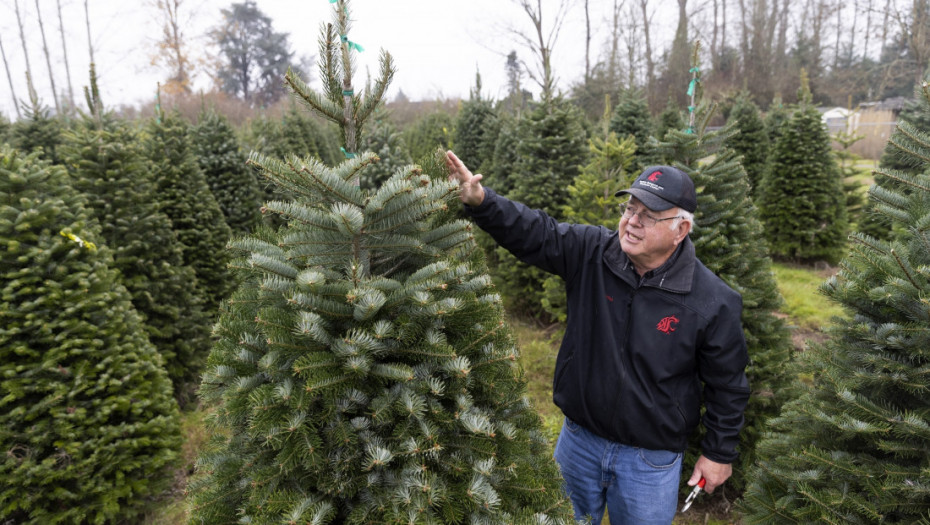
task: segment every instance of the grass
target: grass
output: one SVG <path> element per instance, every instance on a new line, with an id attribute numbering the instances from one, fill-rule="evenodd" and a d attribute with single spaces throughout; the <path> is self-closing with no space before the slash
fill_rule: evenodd
<path id="1" fill-rule="evenodd" d="M 150 512 L 145 513 L 142 525 L 174 525 L 187 523 L 188 509 L 184 494 L 187 484 L 188 477 L 192 474 L 194 465 L 201 450 L 210 437 L 204 420 L 207 413 L 201 410 L 181 412 L 181 430 L 183 442 L 173 488 L 162 498 L 152 503 Z"/>
<path id="2" fill-rule="evenodd" d="M 772 267 L 778 284 L 778 288 L 785 300 L 785 305 L 783 313 L 787 315 L 790 324 L 807 331 L 820 331 L 824 327 L 831 324 L 833 318 L 845 316 L 845 312 L 842 307 L 834 303 L 819 291 L 820 286 L 831 275 L 832 271 L 818 271 L 810 268 L 780 263 L 775 263 Z"/>

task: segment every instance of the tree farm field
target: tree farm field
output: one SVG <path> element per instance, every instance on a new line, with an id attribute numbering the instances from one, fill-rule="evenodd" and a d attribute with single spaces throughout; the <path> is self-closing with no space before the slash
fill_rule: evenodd
<path id="1" fill-rule="evenodd" d="M 781 293 L 785 301 L 781 313 L 789 324 L 796 351 L 802 351 L 807 342 L 824 340 L 822 329 L 830 324 L 832 319 L 844 315 L 843 309 L 826 298 L 819 290 L 820 285 L 834 273 L 835 269 L 816 269 L 806 266 L 775 262 L 772 267 Z M 540 326 L 536 321 L 509 316 L 508 321 L 519 349 L 529 397 L 539 413 L 553 446 L 562 426 L 562 415 L 552 401 L 552 375 L 562 332 L 561 325 Z M 185 489 L 188 477 L 192 472 L 198 455 L 209 438 L 205 422 L 207 414 L 202 410 L 194 410 L 182 414 L 182 433 L 185 441 L 177 471 L 175 487 L 160 500 L 152 502 L 151 511 L 147 513 L 142 525 L 175 525 L 187 521 L 187 505 L 185 499 Z M 738 515 L 722 513 L 720 509 L 703 507 L 699 499 L 686 516 L 676 518 L 675 524 L 740 524 Z M 605 519 L 604 524 L 609 525 L 609 519 Z"/>

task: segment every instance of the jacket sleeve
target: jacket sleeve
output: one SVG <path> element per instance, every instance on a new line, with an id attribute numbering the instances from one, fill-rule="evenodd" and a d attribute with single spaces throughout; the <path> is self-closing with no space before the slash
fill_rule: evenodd
<path id="1" fill-rule="evenodd" d="M 728 298 L 710 321 L 703 347 L 699 349 L 698 360 L 700 378 L 704 384 L 704 396 L 705 410 L 703 421 L 706 433 L 701 445 L 703 454 L 709 459 L 721 463 L 733 463 L 738 457 L 739 432 L 744 422 L 744 414 L 750 395 L 750 390 L 745 371 L 748 361 L 748 353 L 741 323 L 742 300 L 735 291 L 727 290 L 735 298 Z"/>
<path id="2" fill-rule="evenodd" d="M 586 236 L 597 235 L 601 228 L 591 226 L 560 223 L 541 210 L 532 209 L 521 203 L 504 198 L 485 186 L 485 199 L 478 207 L 465 206 L 466 213 L 501 246 L 506 249 L 523 262 L 568 279 L 577 267 L 577 262 L 585 249 L 584 244 Z"/>

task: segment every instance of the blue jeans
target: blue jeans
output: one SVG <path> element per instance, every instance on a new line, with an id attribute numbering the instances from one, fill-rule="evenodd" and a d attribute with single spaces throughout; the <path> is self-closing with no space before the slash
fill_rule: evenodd
<path id="1" fill-rule="evenodd" d="M 611 525 L 670 525 L 677 510 L 678 496 L 682 464 L 682 452 L 651 450 L 619 444 L 595 435 L 566 417 L 553 454 L 565 479 L 565 489 L 573 504 L 576 519 L 592 516 L 592 525 L 600 525 L 606 504 Z"/>

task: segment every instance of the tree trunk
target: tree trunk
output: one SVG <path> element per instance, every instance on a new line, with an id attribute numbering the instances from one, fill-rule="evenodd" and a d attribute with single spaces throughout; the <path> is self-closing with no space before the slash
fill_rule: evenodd
<path id="1" fill-rule="evenodd" d="M 14 86 L 11 75 L 8 63 L 2 43 L 2 39 L 0 39 L 0 57 L 2 57 L 11 92 L 13 99 L 13 103 L 16 113 L 17 119 L 21 118 L 21 113 L 19 107 L 19 101 L 16 96 Z"/>
<path id="2" fill-rule="evenodd" d="M 711 62 L 711 68 L 715 70 L 719 69 L 718 29 L 719 31 L 718 16 L 718 12 L 719 4 L 718 0 L 713 0 L 713 15 L 712 22 L 713 24 L 710 50 Z"/>
<path id="3" fill-rule="evenodd" d="M 658 107 L 659 102 L 657 94 L 655 92 L 655 60 L 653 54 L 650 38 L 650 18 L 648 14 L 648 0 L 640 0 L 641 9 L 643 20 L 643 25 L 645 49 L 646 69 L 646 89 L 650 104 L 650 108 Z"/>
<path id="4" fill-rule="evenodd" d="M 18 0 L 14 0 L 14 7 L 18 25 L 20 37 L 26 64 L 27 88 L 31 100 L 35 98 L 35 92 L 31 77 L 32 72 L 25 38 L 23 25 L 18 4 Z"/>
<path id="5" fill-rule="evenodd" d="M 90 62 L 95 63 L 91 33 L 89 18 L 88 0 L 85 0 L 84 3 L 85 16 L 87 35 L 89 52 Z"/>
<path id="6" fill-rule="evenodd" d="M 589 0 L 584 0 L 584 6 L 586 26 L 585 57 L 585 64 L 584 83 L 586 87 L 590 81 L 590 74 L 591 70 L 590 65 L 590 54 L 591 32 L 591 26 L 589 6 Z"/>
<path id="7" fill-rule="evenodd" d="M 43 50 L 46 59 L 50 82 L 52 90 L 52 96 L 56 110 L 56 114 L 61 115 L 61 108 L 59 103 L 57 90 L 54 79 L 54 75 L 49 55 L 47 42 L 44 30 L 44 25 L 42 19 L 40 8 L 38 0 L 35 0 L 37 18 L 43 43 Z"/>
<path id="8" fill-rule="evenodd" d="M 67 49 L 62 16 L 61 11 L 61 4 L 60 0 L 56 0 L 58 13 L 59 25 L 65 68 L 68 87 L 69 101 L 71 108 L 75 107 L 74 93 L 70 76 L 70 69 L 68 59 Z"/>

